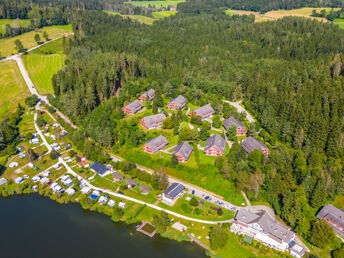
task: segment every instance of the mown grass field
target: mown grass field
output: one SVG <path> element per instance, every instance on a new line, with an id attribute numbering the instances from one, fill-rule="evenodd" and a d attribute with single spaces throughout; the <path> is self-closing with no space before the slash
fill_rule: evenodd
<path id="1" fill-rule="evenodd" d="M 28 72 L 33 83 L 41 95 L 53 93 L 52 80 L 53 75 L 59 71 L 62 67 L 64 62 L 65 57 L 63 53 L 63 48 L 62 44 L 64 39 L 60 39 L 52 42 L 45 45 L 40 48 L 33 51 L 28 54 L 23 56 L 24 64 Z"/>
<path id="2" fill-rule="evenodd" d="M 344 19 L 342 18 L 338 19 L 335 19 L 333 23 L 336 25 L 337 25 L 342 28 L 344 29 Z"/>
<path id="3" fill-rule="evenodd" d="M 25 98 L 31 94 L 25 83 L 22 77 L 15 61 L 5 61 L 0 63 L 0 120 L 12 112 L 15 111 L 18 103 L 24 103 Z"/>
<path id="4" fill-rule="evenodd" d="M 38 31 L 31 31 L 15 37 L 3 39 L 0 40 L 0 52 L 1 56 L 9 56 L 9 55 L 17 53 L 17 50 L 15 49 L 15 45 L 14 43 L 16 39 L 19 39 L 22 43 L 24 47 L 24 48 L 29 49 L 37 45 L 37 44 L 34 39 L 34 35 L 38 33 L 41 37 L 42 41 L 44 41 L 44 40 L 42 35 L 45 30 L 48 34 L 50 39 L 53 39 L 68 34 L 72 32 L 72 26 L 70 25 L 61 25 L 57 26 L 54 26 L 44 27 Z"/>
<path id="5" fill-rule="evenodd" d="M 154 18 L 159 19 L 160 19 L 171 16 L 171 15 L 175 15 L 176 13 L 176 11 L 162 11 L 160 12 L 153 12 L 152 15 Z"/>
<path id="6" fill-rule="evenodd" d="M 320 21 L 327 22 L 327 18 L 316 17 L 312 17 L 311 15 L 313 10 L 315 10 L 319 13 L 320 11 L 325 9 L 328 13 L 332 8 L 298 8 L 300 9 L 284 10 L 277 10 L 268 12 L 262 15 L 258 12 L 248 11 L 239 10 L 235 10 L 229 9 L 225 11 L 227 14 L 232 15 L 236 14 L 239 15 L 251 15 L 251 14 L 255 16 L 255 22 L 260 22 L 279 19 L 288 16 L 297 16 L 309 18 L 316 19 Z M 340 8 L 334 8 L 334 10 L 338 10 Z"/>
<path id="7" fill-rule="evenodd" d="M 185 2 L 185 0 L 181 0 L 183 1 L 136 1 L 126 2 L 124 3 L 130 4 L 136 6 L 148 7 L 149 5 L 152 6 L 159 7 L 164 6 L 162 7 L 172 6 L 172 5 L 176 6 L 180 3 Z"/>
<path id="8" fill-rule="evenodd" d="M 17 19 L 0 19 L 0 33 L 3 33 L 4 31 L 4 27 L 7 23 L 8 24 L 12 27 L 16 20 Z M 25 27 L 28 23 L 28 25 L 31 23 L 30 20 L 26 19 L 21 19 L 23 20 L 19 20 L 20 22 L 21 27 Z"/>

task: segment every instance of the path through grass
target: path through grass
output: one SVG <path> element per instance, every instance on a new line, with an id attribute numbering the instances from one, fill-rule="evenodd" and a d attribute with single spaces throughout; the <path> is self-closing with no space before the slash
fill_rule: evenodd
<path id="1" fill-rule="evenodd" d="M 126 2 L 124 3 L 130 4 L 136 6 L 148 7 L 149 5 L 154 6 L 158 8 L 162 6 L 165 7 L 175 5 L 173 6 L 177 6 L 180 3 L 185 2 L 185 0 L 180 0 L 182 1 L 136 1 Z"/>
<path id="2" fill-rule="evenodd" d="M 64 62 L 65 57 L 63 53 L 63 39 L 59 39 L 43 46 L 40 48 L 33 51 L 28 54 L 23 56 L 24 64 L 28 72 L 33 83 L 37 89 L 39 93 L 43 95 L 46 94 L 53 94 L 52 79 L 53 75 L 57 73 L 62 67 Z"/>
<path id="3" fill-rule="evenodd" d="M 18 39 L 22 42 L 23 46 L 27 49 L 29 49 L 37 45 L 37 44 L 34 39 L 34 35 L 38 33 L 41 37 L 42 41 L 44 41 L 44 40 L 42 35 L 45 30 L 48 34 L 50 39 L 53 39 L 68 34 L 72 32 L 72 28 L 71 25 L 66 25 L 62 26 L 61 25 L 57 26 L 54 26 L 44 27 L 38 31 L 33 31 L 25 33 L 15 37 L 2 39 L 0 41 L 0 52 L 2 56 L 8 56 L 12 54 L 16 54 L 17 50 L 15 49 L 15 45 L 14 43 L 16 39 Z"/>

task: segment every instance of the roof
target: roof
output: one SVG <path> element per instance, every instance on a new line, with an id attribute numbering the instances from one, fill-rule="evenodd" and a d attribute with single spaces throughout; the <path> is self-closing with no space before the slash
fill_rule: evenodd
<path id="1" fill-rule="evenodd" d="M 133 186 L 138 186 L 139 184 L 139 183 L 129 178 L 128 177 L 125 181 L 126 184 L 135 185 Z"/>
<path id="2" fill-rule="evenodd" d="M 243 141 L 242 145 L 249 149 L 251 151 L 255 150 L 256 149 L 268 149 L 266 145 L 261 142 L 250 136 L 248 137 Z"/>
<path id="3" fill-rule="evenodd" d="M 116 177 L 122 180 L 124 179 L 124 176 L 123 175 L 116 172 L 113 172 L 112 175 L 114 177 Z"/>
<path id="4" fill-rule="evenodd" d="M 207 104 L 203 106 L 195 109 L 194 108 L 193 113 L 195 113 L 200 116 L 203 117 L 209 114 L 210 113 L 215 113 L 214 109 L 212 108 L 211 104 Z"/>
<path id="5" fill-rule="evenodd" d="M 151 147 L 152 148 L 154 152 L 156 152 L 161 149 L 161 146 L 168 144 L 168 142 L 167 140 L 164 136 L 160 135 L 160 136 L 153 138 L 146 142 L 145 145 L 147 145 Z"/>
<path id="6" fill-rule="evenodd" d="M 154 97 L 155 93 L 155 90 L 153 89 L 149 89 L 151 90 L 145 91 L 145 92 L 141 94 L 141 96 L 144 95 L 148 96 L 149 101 L 150 100 Z"/>
<path id="7" fill-rule="evenodd" d="M 98 162 L 95 162 L 91 164 L 90 168 L 96 172 L 101 175 L 103 175 L 109 171 L 109 169 L 105 166 L 102 164 Z"/>
<path id="8" fill-rule="evenodd" d="M 184 142 L 180 144 L 175 147 L 172 154 L 178 154 L 182 156 L 187 159 L 189 158 L 193 150 L 193 148 L 188 142 Z"/>
<path id="9" fill-rule="evenodd" d="M 152 127 L 150 126 L 156 123 L 162 122 L 166 117 L 165 115 L 161 113 L 162 114 L 157 114 L 149 116 L 143 118 L 143 120 L 145 123 L 147 127 Z"/>
<path id="10" fill-rule="evenodd" d="M 320 219 L 324 218 L 325 217 L 327 218 L 342 228 L 344 228 L 344 210 L 337 208 L 330 204 L 328 204 L 321 208 L 321 209 L 316 216 Z"/>
<path id="11" fill-rule="evenodd" d="M 181 95 L 179 95 L 179 96 L 173 99 L 169 102 L 170 103 L 168 104 L 173 103 L 179 106 L 180 107 L 182 107 L 186 104 L 187 100 Z"/>
<path id="12" fill-rule="evenodd" d="M 174 183 L 166 189 L 163 193 L 163 194 L 167 195 L 173 199 L 181 193 L 185 188 L 182 184 L 178 183 Z"/>
<path id="13" fill-rule="evenodd" d="M 246 128 L 243 123 L 239 121 L 233 117 L 231 117 L 227 119 L 223 124 L 224 128 L 227 130 L 229 129 L 230 125 L 234 123 L 237 126 L 235 127 Z"/>
<path id="14" fill-rule="evenodd" d="M 125 107 L 135 111 L 141 109 L 139 108 L 143 107 L 143 104 L 139 101 L 137 99 L 133 101 L 125 106 Z"/>
<path id="15" fill-rule="evenodd" d="M 222 137 L 217 134 L 214 134 L 207 139 L 204 150 L 206 150 L 210 148 L 215 146 L 216 147 L 220 149 L 221 151 L 225 152 L 226 145 L 226 141 Z"/>
<path id="16" fill-rule="evenodd" d="M 281 225 L 278 221 L 273 219 L 269 214 L 264 211 L 263 211 L 259 213 L 255 213 L 251 212 L 246 209 L 240 209 L 237 213 L 234 220 L 238 220 L 246 224 L 252 224 L 256 223 L 263 229 L 264 233 L 268 235 L 276 240 L 282 240 L 287 243 L 288 243 L 294 238 L 295 234 L 287 228 Z"/>
<path id="17" fill-rule="evenodd" d="M 85 159 L 84 161 L 80 161 L 78 164 L 79 166 L 83 166 L 83 167 L 88 165 L 88 163 Z"/>
<path id="18" fill-rule="evenodd" d="M 143 185 L 140 185 L 140 189 L 141 191 L 144 190 L 148 191 L 148 192 L 152 190 L 148 187 Z"/>

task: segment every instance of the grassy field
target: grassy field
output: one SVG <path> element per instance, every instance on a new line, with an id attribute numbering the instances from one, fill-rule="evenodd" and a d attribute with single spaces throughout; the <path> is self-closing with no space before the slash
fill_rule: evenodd
<path id="1" fill-rule="evenodd" d="M 0 120 L 5 116 L 16 109 L 18 103 L 24 103 L 25 97 L 29 96 L 30 92 L 25 83 L 22 77 L 15 61 L 6 61 L 4 62 L 0 62 L 0 96 L 1 94 L 0 103 Z"/>
<path id="2" fill-rule="evenodd" d="M 17 19 L 0 19 L 0 33 L 3 33 L 5 31 L 4 28 L 6 24 L 9 24 L 10 26 L 14 26 L 13 25 L 16 20 Z M 19 20 L 21 19 L 18 19 L 20 22 L 21 27 L 25 27 L 28 23 L 28 25 L 30 24 L 30 20 L 25 19 Z"/>
<path id="3" fill-rule="evenodd" d="M 144 23 L 150 25 L 155 21 L 157 20 L 157 19 L 145 16 L 139 15 L 123 15 L 118 12 L 113 11 L 109 11 L 105 10 L 103 11 L 109 14 L 115 15 L 119 15 L 125 18 L 128 18 L 136 20 L 141 23 Z"/>
<path id="4" fill-rule="evenodd" d="M 154 18 L 159 19 L 160 19 L 171 16 L 171 15 L 175 15 L 176 13 L 176 11 L 162 11 L 160 12 L 153 12 L 152 15 Z"/>
<path id="5" fill-rule="evenodd" d="M 68 34 L 72 32 L 72 28 L 71 25 L 63 25 L 65 26 L 59 25 L 61 26 L 56 26 L 44 27 L 38 31 L 31 31 L 15 37 L 3 39 L 0 40 L 0 52 L 2 56 L 9 56 L 9 55 L 17 53 L 17 50 L 15 49 L 15 45 L 14 43 L 16 39 L 18 39 L 22 42 L 23 46 L 27 49 L 29 49 L 37 45 L 37 44 L 34 39 L 34 36 L 37 32 L 41 37 L 42 41 L 44 41 L 42 35 L 45 30 L 48 34 L 50 39 L 53 39 Z"/>
<path id="6" fill-rule="evenodd" d="M 26 55 L 23 56 L 24 64 L 29 74 L 31 79 L 38 90 L 39 94 L 46 94 L 53 93 L 52 80 L 53 75 L 59 71 L 62 67 L 64 62 L 65 57 L 63 53 L 63 39 L 59 39 L 41 47 L 41 48 L 35 50 Z"/>
<path id="7" fill-rule="evenodd" d="M 313 10 L 315 10 L 319 12 L 324 9 L 327 11 L 331 11 L 331 8 L 299 8 L 301 9 L 283 10 L 277 10 L 268 12 L 262 15 L 257 12 L 249 11 L 235 10 L 229 9 L 225 11 L 227 14 L 232 15 L 236 14 L 241 15 L 251 15 L 251 14 L 255 16 L 255 22 L 261 22 L 265 21 L 274 20 L 288 16 L 297 16 L 310 18 L 315 19 L 326 22 L 328 21 L 324 18 L 318 17 L 312 17 L 311 15 Z M 334 8 L 334 10 L 338 10 L 340 8 Z"/>
<path id="8" fill-rule="evenodd" d="M 342 28 L 344 28 L 344 19 L 342 18 L 340 19 L 335 19 L 333 23 L 336 25 L 337 25 Z"/>
<path id="9" fill-rule="evenodd" d="M 183 1 L 136 1 L 126 2 L 124 3 L 131 4 L 137 6 L 148 7 L 149 5 L 152 6 L 159 7 L 164 6 L 162 7 L 172 6 L 172 5 L 176 6 L 180 3 L 185 2 L 185 0 L 181 0 Z"/>

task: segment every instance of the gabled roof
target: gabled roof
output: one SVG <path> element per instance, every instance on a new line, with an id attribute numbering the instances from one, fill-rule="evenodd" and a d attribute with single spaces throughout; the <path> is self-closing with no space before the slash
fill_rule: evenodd
<path id="1" fill-rule="evenodd" d="M 153 89 L 149 89 L 151 90 L 146 91 L 140 95 L 142 96 L 143 95 L 147 96 L 150 101 L 154 96 L 155 94 L 155 90 Z"/>
<path id="2" fill-rule="evenodd" d="M 181 95 L 180 95 L 174 99 L 173 99 L 169 102 L 170 103 L 168 104 L 173 103 L 179 106 L 180 107 L 182 107 L 186 104 L 187 100 Z"/>
<path id="3" fill-rule="evenodd" d="M 178 183 L 174 183 L 166 189 L 163 193 L 163 194 L 167 195 L 173 199 L 182 192 L 185 188 L 182 184 Z"/>
<path id="4" fill-rule="evenodd" d="M 221 151 L 225 152 L 226 145 L 226 141 L 222 137 L 217 134 L 214 134 L 207 139 L 204 150 L 206 150 L 210 148 L 215 146 L 216 147 L 220 149 Z"/>
<path id="5" fill-rule="evenodd" d="M 138 186 L 139 184 L 139 183 L 129 178 L 128 177 L 125 181 L 126 184 L 135 185 L 133 186 Z"/>
<path id="6" fill-rule="evenodd" d="M 332 221 L 333 222 L 337 225 L 343 228 L 344 228 L 344 210 L 337 208 L 330 204 L 328 204 L 321 208 L 321 209 L 316 216 L 320 219 L 321 219 L 325 217 Z"/>
<path id="7" fill-rule="evenodd" d="M 145 145 L 147 145 L 152 148 L 154 152 L 156 152 L 160 150 L 162 148 L 159 146 L 163 146 L 164 144 L 168 144 L 168 142 L 166 138 L 163 136 L 161 135 L 155 138 L 153 138 L 146 142 Z"/>
<path id="8" fill-rule="evenodd" d="M 141 109 L 139 108 L 143 107 L 143 104 L 139 101 L 137 99 L 133 101 L 125 106 L 125 107 L 135 111 Z"/>
<path id="9" fill-rule="evenodd" d="M 190 156 L 193 150 L 192 146 L 187 142 L 184 142 L 180 144 L 175 147 L 172 154 L 178 154 L 182 156 L 186 159 L 188 159 Z"/>
<path id="10" fill-rule="evenodd" d="M 161 113 L 162 114 L 157 114 L 149 116 L 143 118 L 143 120 L 148 128 L 151 127 L 152 124 L 158 123 L 163 121 L 166 117 L 165 115 Z"/>
<path id="11" fill-rule="evenodd" d="M 256 223 L 262 228 L 264 233 L 269 235 L 270 238 L 272 235 L 275 240 L 282 240 L 287 243 L 289 243 L 294 238 L 295 234 L 287 228 L 281 225 L 278 221 L 273 219 L 269 214 L 264 211 L 263 211 L 259 213 L 254 213 L 249 211 L 245 209 L 240 209 L 237 213 L 234 220 L 238 220 L 246 224 L 252 224 Z"/>
<path id="12" fill-rule="evenodd" d="M 212 108 L 211 104 L 207 104 L 203 106 L 195 109 L 194 108 L 193 113 L 195 113 L 200 116 L 203 117 L 209 114 L 210 113 L 215 113 L 214 109 Z"/>
<path id="13" fill-rule="evenodd" d="M 233 117 L 231 117 L 227 119 L 223 124 L 224 127 L 227 131 L 231 125 L 231 124 L 235 124 L 237 126 L 235 127 L 246 128 L 243 123 L 239 121 Z"/>
<path id="14" fill-rule="evenodd" d="M 121 180 L 125 179 L 123 178 L 125 177 L 121 174 L 116 172 L 113 172 L 112 175 L 114 177 L 116 177 L 120 179 Z"/>
<path id="15" fill-rule="evenodd" d="M 145 190 L 149 192 L 152 190 L 148 187 L 143 185 L 140 185 L 140 190 L 143 191 L 141 190 Z"/>
<path id="16" fill-rule="evenodd" d="M 261 149 L 259 150 L 267 149 L 267 146 L 261 142 L 250 136 L 248 137 L 243 141 L 242 145 L 249 149 L 250 150 Z"/>
<path id="17" fill-rule="evenodd" d="M 91 164 L 90 168 L 96 172 L 100 175 L 103 175 L 109 171 L 109 169 L 105 166 L 102 164 L 98 162 L 95 162 Z"/>

